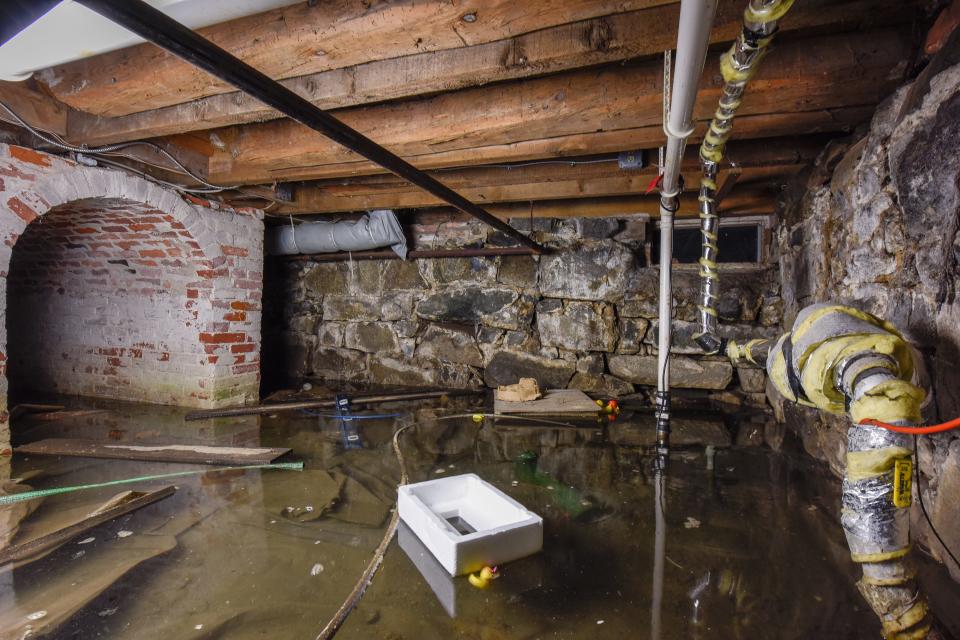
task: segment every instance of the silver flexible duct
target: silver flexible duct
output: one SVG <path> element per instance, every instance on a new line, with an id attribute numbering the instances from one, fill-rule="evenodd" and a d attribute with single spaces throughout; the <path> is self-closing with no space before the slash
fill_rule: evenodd
<path id="1" fill-rule="evenodd" d="M 741 32 L 729 51 L 721 57 L 721 72 L 724 82 L 719 104 L 700 149 L 702 171 L 701 186 L 699 195 L 702 243 L 702 251 L 700 260 L 701 300 L 699 307 L 700 332 L 694 338 L 707 354 L 721 353 L 726 343 L 718 336 L 716 304 L 719 292 L 719 275 L 717 271 L 719 220 L 716 210 L 717 177 L 725 146 L 731 134 L 734 118 L 741 103 L 744 92 L 778 27 L 779 21 L 792 5 L 793 0 L 750 0 L 745 13 Z"/>
<path id="2" fill-rule="evenodd" d="M 310 222 L 297 225 L 290 224 L 268 229 L 266 240 L 266 252 L 271 255 L 291 255 L 365 250 L 388 246 L 402 258 L 406 258 L 407 250 L 406 239 L 393 211 L 387 210 L 375 210 L 355 221 L 322 222 Z"/>
<path id="3" fill-rule="evenodd" d="M 778 391 L 788 399 L 831 413 L 851 416 L 843 483 L 841 520 L 853 561 L 863 567 L 858 589 L 881 621 L 885 639 L 914 640 L 937 637 L 927 602 L 916 583 L 910 556 L 910 531 L 911 475 L 913 456 L 911 436 L 861 422 L 872 419 L 895 425 L 914 425 L 921 421 L 920 407 L 925 393 L 914 384 L 913 351 L 892 325 L 857 309 L 838 305 L 821 304 L 808 306 L 798 314 L 791 331 L 779 339 L 767 362 L 767 372 Z"/>

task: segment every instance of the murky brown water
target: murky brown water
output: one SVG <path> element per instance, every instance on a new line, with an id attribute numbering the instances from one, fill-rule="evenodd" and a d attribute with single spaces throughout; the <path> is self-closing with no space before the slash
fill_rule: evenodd
<path id="1" fill-rule="evenodd" d="M 92 437 L 141 443 L 174 441 L 292 447 L 305 471 L 216 471 L 177 479 L 175 496 L 100 527 L 35 562 L 0 574 L 0 637 L 105 638 L 149 640 L 216 638 L 314 638 L 353 586 L 383 534 L 400 472 L 390 442 L 396 419 L 354 421 L 345 431 L 336 419 L 297 414 L 263 419 L 260 432 L 250 419 L 184 426 L 175 410 L 105 404 L 113 412 L 31 427 L 19 437 Z M 465 418 L 438 421 L 429 418 L 455 409 L 422 413 L 401 441 L 412 481 L 473 471 L 545 518 L 544 552 L 502 567 L 502 578 L 481 592 L 463 578 L 439 580 L 431 589 L 414 560 L 416 540 L 392 543 L 376 580 L 337 637 L 391 639 L 651 638 L 655 492 L 649 457 L 602 425 L 584 424 L 576 428 Z M 879 626 L 855 590 L 856 575 L 836 519 L 839 483 L 811 460 L 758 447 L 717 451 L 714 472 L 707 471 L 704 447 L 693 445 L 674 455 L 665 482 L 666 552 L 660 622 L 661 638 L 879 638 Z M 16 456 L 13 476 L 42 472 L 27 483 L 40 489 L 200 468 L 196 465 Z M 87 513 L 121 489 L 159 488 L 164 481 L 50 497 L 24 522 L 53 526 L 68 513 Z M 536 463 L 517 464 L 523 452 L 535 452 Z M 408 410 L 400 405 L 376 411 Z"/>

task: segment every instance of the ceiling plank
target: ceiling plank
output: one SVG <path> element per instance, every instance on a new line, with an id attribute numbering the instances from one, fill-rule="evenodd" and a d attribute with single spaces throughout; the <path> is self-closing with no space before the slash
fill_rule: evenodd
<path id="1" fill-rule="evenodd" d="M 283 79 L 361 64 L 375 60 L 493 42 L 544 28 L 610 14 L 666 4 L 677 0 L 524 0 L 484 0 L 401 2 L 358 0 L 329 0 L 322 2 L 299 2 L 290 6 L 200 29 L 198 33 L 272 78 Z M 116 116 L 169 106 L 212 95 L 232 92 L 234 88 L 149 43 L 46 69 L 36 75 L 59 100 L 79 110 L 102 116 Z"/>
<path id="2" fill-rule="evenodd" d="M 507 165 L 435 172 L 433 176 L 477 202 L 483 203 L 593 197 L 642 193 L 658 170 L 654 165 L 638 170 L 620 170 L 615 158 L 611 160 L 591 160 L 577 164 L 551 162 L 515 166 Z M 440 201 L 391 175 L 370 176 L 294 184 L 294 202 L 271 210 L 277 213 L 332 213 L 383 208 L 398 209 L 438 205 Z M 827 141 L 821 135 L 802 138 L 783 138 L 762 142 L 747 142 L 737 148 L 735 168 L 728 175 L 742 172 L 743 183 L 779 180 L 815 158 Z M 699 168 L 698 148 L 689 147 L 682 167 L 693 175 Z"/>
<path id="3" fill-rule="evenodd" d="M 615 196 L 643 193 L 653 175 L 646 172 L 617 172 L 615 167 L 601 175 L 582 176 L 574 175 L 556 175 L 513 184 L 480 184 L 459 188 L 462 195 L 485 206 L 490 203 Z M 397 189 L 393 190 L 365 190 L 347 189 L 315 188 L 301 191 L 296 205 L 279 207 L 278 213 L 306 212 L 311 213 L 332 213 L 379 209 L 405 209 L 439 205 L 443 201 L 423 192 Z M 770 184 L 782 182 L 785 176 L 791 175 L 802 168 L 802 163 L 767 167 L 741 169 L 740 184 L 760 182 Z M 569 171 L 561 171 L 557 174 L 569 174 Z"/>
<path id="4" fill-rule="evenodd" d="M 408 161 L 423 169 L 431 169 L 495 163 L 504 163 L 549 158 L 567 158 L 592 154 L 600 154 L 639 149 L 653 150 L 663 141 L 662 126 L 646 127 L 560 136 L 508 144 L 469 148 L 443 152 L 407 156 Z M 741 140 L 788 135 L 846 132 L 870 118 L 874 110 L 873 105 L 795 113 L 769 114 L 738 117 L 733 137 L 736 142 L 728 147 L 728 153 L 735 156 Z M 359 161 L 279 170 L 272 174 L 274 180 L 318 179 L 365 175 L 383 174 L 382 168 L 365 161 Z M 690 144 L 699 143 L 709 123 L 702 121 L 696 124 L 696 131 L 690 138 Z"/>
<path id="5" fill-rule="evenodd" d="M 396 99 L 533 76 L 655 54 L 672 46 L 679 5 L 673 4 L 551 27 L 509 39 L 477 45 L 392 58 L 286 79 L 281 84 L 326 110 Z M 160 136 L 278 118 L 280 114 L 247 95 L 233 91 L 167 107 L 110 118 L 74 110 L 69 119 L 69 136 L 72 141 L 93 145 Z M 809 0 L 795 8 L 782 26 L 783 32 L 828 26 L 835 29 L 857 29 L 866 24 L 893 24 L 907 19 L 913 8 L 899 0 Z M 731 40 L 740 29 L 743 0 L 722 0 L 711 36 L 713 43 Z"/>
<path id="6" fill-rule="evenodd" d="M 420 155 L 517 144 L 589 133 L 659 128 L 661 117 L 661 63 L 655 60 L 632 65 L 568 72 L 547 77 L 445 93 L 435 97 L 335 111 L 338 118 L 394 152 L 411 160 Z M 876 104 L 899 82 L 908 45 L 908 34 L 885 29 L 871 32 L 781 41 L 777 50 L 767 58 L 752 82 L 739 113 L 747 116 L 817 111 Z M 356 155 L 291 121 L 278 121 L 220 129 L 207 136 L 189 135 L 176 137 L 216 142 L 220 150 L 211 157 L 208 178 L 222 184 L 259 183 L 282 179 L 309 179 L 317 176 L 317 166 L 356 162 Z M 694 117 L 705 121 L 714 111 L 721 85 L 716 54 L 709 56 Z M 467 165 L 492 161 L 487 158 L 478 158 Z M 580 154 L 601 152 L 584 150 Z"/>
<path id="7" fill-rule="evenodd" d="M 638 195 L 606 197 L 490 204 L 485 208 L 492 214 L 506 221 L 528 218 L 610 217 L 645 214 L 653 218 L 659 218 L 659 196 L 655 194 L 648 196 Z M 773 192 L 771 186 L 740 186 L 727 197 L 725 205 L 731 217 L 747 215 L 760 215 L 773 213 Z M 680 208 L 676 218 L 697 218 L 699 209 L 696 193 L 681 196 Z M 418 216 L 429 216 L 441 219 L 460 220 L 459 212 L 449 207 L 423 208 L 417 212 Z"/>

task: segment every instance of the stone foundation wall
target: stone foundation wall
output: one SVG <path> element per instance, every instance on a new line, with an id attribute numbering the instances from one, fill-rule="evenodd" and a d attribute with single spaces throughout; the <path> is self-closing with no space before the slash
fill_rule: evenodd
<path id="1" fill-rule="evenodd" d="M 658 269 L 644 265 L 644 219 L 600 219 L 534 220 L 534 238 L 556 249 L 551 255 L 405 261 L 391 260 L 326 263 L 275 262 L 268 287 L 286 305 L 275 320 L 282 329 L 272 337 L 285 360 L 275 367 L 295 379 L 302 376 L 397 385 L 466 387 L 494 386 L 516 382 L 520 376 L 533 376 L 545 387 L 571 387 L 610 396 L 624 396 L 656 384 Z M 694 265 L 678 267 L 675 277 L 676 327 L 672 377 L 676 387 L 704 390 L 723 399 L 764 404 L 764 377 L 757 371 L 736 372 L 725 359 L 702 357 L 692 340 L 699 281 Z M 724 265 L 726 286 L 720 306 L 727 336 L 776 335 L 782 316 L 775 275 L 768 267 L 736 268 Z M 447 222 L 413 227 L 418 247 L 440 247 L 508 243 L 478 222 Z M 529 229 L 530 220 L 513 220 L 515 227 Z"/>
<path id="2" fill-rule="evenodd" d="M 0 298 L 6 320 L 0 332 L 0 447 L 6 446 L 7 374 L 14 375 L 17 388 L 172 404 L 212 407 L 258 399 L 259 389 L 260 310 L 262 283 L 262 218 L 256 210 L 219 209 L 122 172 L 78 165 L 62 158 L 16 146 L 0 145 Z"/>
<path id="3" fill-rule="evenodd" d="M 833 301 L 858 307 L 893 322 L 918 349 L 928 378 L 929 394 L 924 416 L 937 422 L 960 416 L 960 301 L 957 297 L 960 280 L 960 185 L 960 66 L 947 69 L 922 86 L 902 88 L 879 108 L 865 136 L 827 148 L 807 177 L 797 183 L 783 210 L 779 241 L 786 325 L 790 326 L 798 310 L 814 302 Z M 955 499 L 960 486 L 960 436 L 955 432 L 919 438 L 919 459 L 923 474 L 921 489 L 935 525 L 952 549 L 960 549 L 960 504 Z M 809 453 L 828 461 L 838 475 L 843 469 L 848 421 L 784 404 L 777 412 L 799 432 Z M 916 507 L 913 514 L 919 541 L 939 559 L 946 557 Z M 953 566 L 953 576 L 960 581 L 960 568 Z"/>

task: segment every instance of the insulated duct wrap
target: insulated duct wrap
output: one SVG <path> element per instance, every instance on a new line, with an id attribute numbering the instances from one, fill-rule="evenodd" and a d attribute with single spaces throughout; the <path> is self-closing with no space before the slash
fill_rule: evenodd
<path id="1" fill-rule="evenodd" d="M 734 118 L 740 106 L 748 83 L 755 73 L 778 27 L 779 21 L 792 6 L 794 0 L 749 0 L 740 34 L 729 50 L 721 56 L 720 65 L 724 82 L 718 106 L 701 146 L 700 153 L 702 172 L 699 200 L 701 225 L 702 249 L 700 261 L 701 295 L 699 310 L 700 332 L 694 337 L 705 353 L 718 353 L 724 350 L 724 341 L 718 336 L 716 303 L 719 295 L 718 252 L 719 217 L 716 209 L 717 179 L 726 144 L 731 134 Z"/>
<path id="2" fill-rule="evenodd" d="M 406 239 L 393 211 L 387 210 L 375 210 L 355 221 L 322 222 L 307 222 L 296 225 L 292 224 L 272 228 L 268 230 L 266 241 L 266 252 L 271 255 L 289 255 L 323 253 L 330 253 L 342 251 L 359 251 L 388 246 L 402 259 L 406 258 L 407 252 Z"/>
<path id="3" fill-rule="evenodd" d="M 914 366 L 910 347 L 892 325 L 856 308 L 818 303 L 799 312 L 792 329 L 775 343 L 767 360 L 767 372 L 778 391 L 788 399 L 835 414 L 850 414 L 855 423 L 849 428 L 845 472 L 843 481 L 841 520 L 853 561 L 860 564 L 864 573 L 857 587 L 881 621 L 885 638 L 899 640 L 928 638 L 932 623 L 926 600 L 916 585 L 910 556 L 910 487 L 913 464 L 911 436 L 858 423 L 868 417 L 894 424 L 914 424 L 920 421 L 920 406 L 925 393 L 913 384 Z"/>

